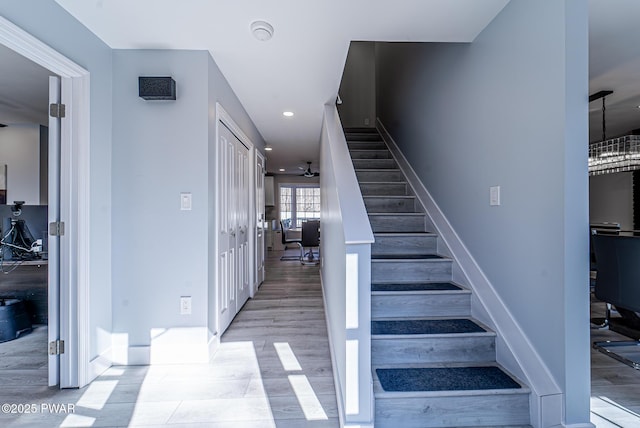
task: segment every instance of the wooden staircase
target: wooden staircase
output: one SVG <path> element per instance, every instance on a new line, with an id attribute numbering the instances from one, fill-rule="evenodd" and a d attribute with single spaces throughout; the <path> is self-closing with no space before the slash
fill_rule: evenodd
<path id="1" fill-rule="evenodd" d="M 529 389 L 499 366 L 496 361 L 495 333 L 471 317 L 471 291 L 452 281 L 452 260 L 438 254 L 438 235 L 427 230 L 428 221 L 422 205 L 416 198 L 388 148 L 375 129 L 344 129 L 347 142 L 375 238 L 371 251 L 372 361 L 375 401 L 375 428 L 450 427 L 528 427 L 530 422 L 529 407 Z"/>

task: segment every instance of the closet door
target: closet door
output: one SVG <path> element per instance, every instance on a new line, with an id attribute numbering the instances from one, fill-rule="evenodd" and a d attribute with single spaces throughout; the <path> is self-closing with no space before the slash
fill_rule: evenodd
<path id="1" fill-rule="evenodd" d="M 237 264 L 236 259 L 237 236 L 236 229 L 236 202 L 235 198 L 237 182 L 234 178 L 236 174 L 236 158 L 235 137 L 221 122 L 219 127 L 220 131 L 218 149 L 218 178 L 219 202 L 218 242 L 218 311 L 220 335 L 226 330 L 236 313 L 236 284 L 237 280 L 236 269 Z"/>
<path id="2" fill-rule="evenodd" d="M 258 152 L 256 158 L 255 170 L 256 204 L 256 239 L 255 276 L 254 293 L 258 287 L 264 281 L 265 275 L 265 253 L 266 249 L 265 240 L 265 235 L 266 231 L 264 226 L 265 218 L 265 189 L 264 182 L 265 160 Z"/>
<path id="3" fill-rule="evenodd" d="M 236 138 L 235 141 L 237 166 L 235 179 L 237 183 L 236 204 L 236 217 L 237 221 L 236 226 L 237 233 L 236 238 L 236 251 L 238 259 L 237 270 L 237 282 L 236 314 L 241 308 L 248 299 L 250 295 L 250 267 L 252 259 L 249 252 L 250 216 L 250 197 L 249 178 L 250 174 L 249 163 L 249 149 L 243 145 L 241 141 Z"/>
<path id="4" fill-rule="evenodd" d="M 219 217 L 218 242 L 218 310 L 220 334 L 226 330 L 239 310 L 248 299 L 250 294 L 251 276 L 250 266 L 252 258 L 250 252 L 250 194 L 249 180 L 250 176 L 249 161 L 249 150 L 224 124 L 220 123 L 218 176 L 219 184 L 218 213 Z"/>

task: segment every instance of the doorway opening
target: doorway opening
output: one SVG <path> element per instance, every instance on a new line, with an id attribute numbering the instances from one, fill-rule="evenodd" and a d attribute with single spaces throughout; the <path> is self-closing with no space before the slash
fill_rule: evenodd
<path id="1" fill-rule="evenodd" d="M 47 290 L 47 340 L 51 351 L 47 357 L 48 386 L 58 385 L 62 388 L 82 387 L 91 381 L 89 318 L 89 245 L 90 239 L 89 216 L 89 72 L 4 18 L 0 17 L 0 45 L 46 70 L 51 79 L 59 82 L 56 102 L 66 106 L 66 115 L 60 115 L 53 121 L 49 121 L 49 129 L 56 128 L 54 133 L 59 139 L 56 145 L 49 139 L 47 155 L 52 162 L 48 163 L 48 206 L 45 226 L 39 233 L 47 231 L 46 244 L 48 257 Z M 44 106 L 47 112 L 53 91 L 49 91 L 51 85 L 47 84 L 47 101 Z M 11 171 L 7 170 L 8 193 L 11 188 Z M 59 209 L 51 209 L 54 202 Z M 50 149 L 55 146 L 54 154 Z"/>

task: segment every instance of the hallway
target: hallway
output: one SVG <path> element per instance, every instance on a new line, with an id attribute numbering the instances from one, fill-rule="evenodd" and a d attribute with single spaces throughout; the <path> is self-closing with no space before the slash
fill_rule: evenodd
<path id="1" fill-rule="evenodd" d="M 0 427 L 125 427 L 129 426 L 211 428 L 276 428 L 303 427 L 338 428 L 337 409 L 318 266 L 301 266 L 298 261 L 280 262 L 281 252 L 268 252 L 267 278 L 254 298 L 248 301 L 222 338 L 220 346 L 209 365 L 113 366 L 83 390 L 54 390 L 46 387 L 46 355 L 42 355 L 40 364 L 32 363 L 40 374 L 30 370 L 29 385 L 20 382 L 25 370 L 2 371 L 0 402 L 18 405 L 33 404 L 35 412 L 19 414 L 0 413 Z M 18 340 L 32 349 L 21 349 L 20 355 L 37 355 L 42 343 L 46 343 L 46 329 L 41 328 Z M 64 410 L 53 405 L 65 404 Z"/>

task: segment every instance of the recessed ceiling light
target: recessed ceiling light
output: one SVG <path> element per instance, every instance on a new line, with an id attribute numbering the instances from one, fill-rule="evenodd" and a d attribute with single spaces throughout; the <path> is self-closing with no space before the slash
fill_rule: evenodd
<path id="1" fill-rule="evenodd" d="M 290 111 L 284 111 L 283 114 L 285 117 L 290 117 L 294 116 L 294 113 Z"/>
<path id="2" fill-rule="evenodd" d="M 284 168 L 280 168 L 279 171 L 281 172 L 285 172 L 285 169 Z"/>
<path id="3" fill-rule="evenodd" d="M 272 147 L 265 147 L 265 151 L 272 151 L 273 150 Z"/>
<path id="4" fill-rule="evenodd" d="M 261 41 L 267 41 L 271 39 L 273 35 L 274 31 L 273 26 L 267 22 L 263 21 L 253 21 L 250 27 L 251 31 L 255 38 Z"/>

